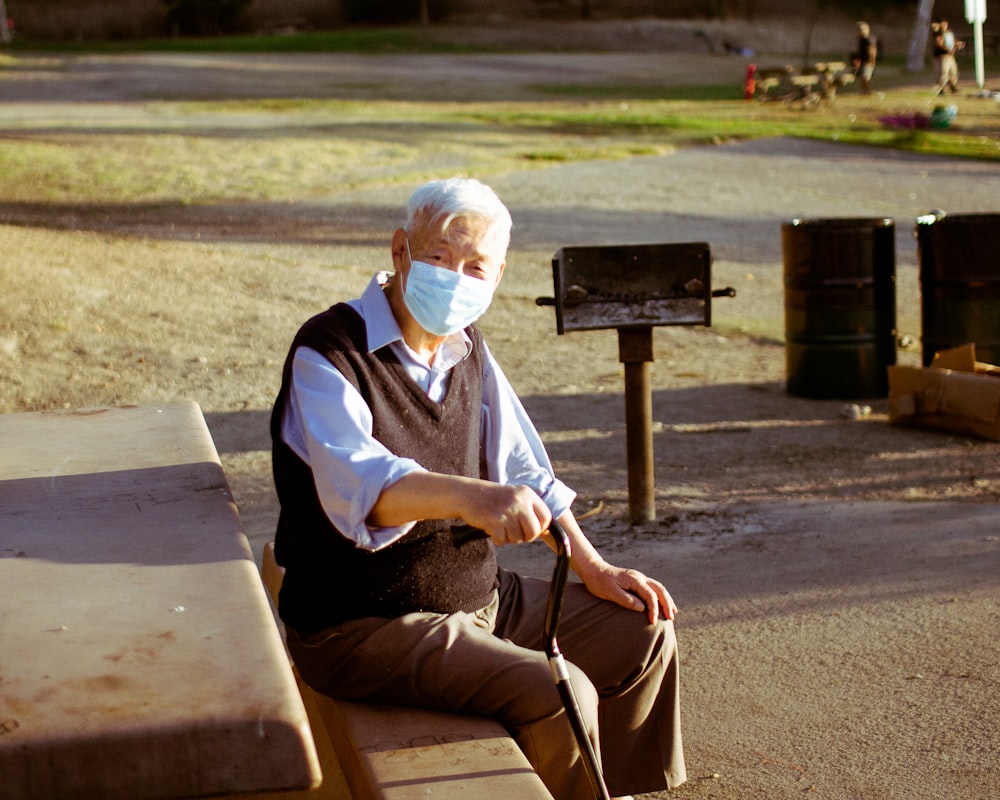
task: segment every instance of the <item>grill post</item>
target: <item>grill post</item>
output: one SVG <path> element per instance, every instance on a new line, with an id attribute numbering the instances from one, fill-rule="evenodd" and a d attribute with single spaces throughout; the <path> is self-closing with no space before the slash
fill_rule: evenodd
<path id="1" fill-rule="evenodd" d="M 655 517 L 655 491 L 652 422 L 652 403 L 649 376 L 650 363 L 654 360 L 653 349 L 653 329 L 649 326 L 618 328 L 620 362 L 624 364 L 625 377 L 626 448 L 630 523 L 635 524 L 652 521 Z"/>

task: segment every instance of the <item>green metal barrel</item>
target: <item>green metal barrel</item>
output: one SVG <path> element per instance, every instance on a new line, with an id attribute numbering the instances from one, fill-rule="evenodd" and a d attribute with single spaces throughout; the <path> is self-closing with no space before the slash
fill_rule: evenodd
<path id="1" fill-rule="evenodd" d="M 968 343 L 975 343 L 977 360 L 993 364 L 1000 364 L 1000 214 L 947 214 L 937 212 L 918 218 L 916 226 L 921 293 L 922 359 L 924 366 L 930 365 L 935 352 Z"/>
<path id="2" fill-rule="evenodd" d="M 888 396 L 887 367 L 896 363 L 895 254 L 895 228 L 892 219 L 847 219 L 796 219 L 782 225 L 782 239 L 785 303 L 786 387 L 789 394 L 816 399 L 860 399 Z"/>

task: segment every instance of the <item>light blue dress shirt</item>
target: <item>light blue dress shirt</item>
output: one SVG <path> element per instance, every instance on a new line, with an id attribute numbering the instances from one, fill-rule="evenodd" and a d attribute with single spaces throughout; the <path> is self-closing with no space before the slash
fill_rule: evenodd
<path id="1" fill-rule="evenodd" d="M 292 380 L 282 421 L 281 438 L 312 468 L 321 504 L 332 523 L 361 548 L 375 550 L 391 544 L 409 531 L 414 523 L 388 528 L 370 528 L 365 522 L 382 491 L 410 472 L 424 469 L 417 461 L 396 456 L 372 437 L 372 414 L 360 394 L 328 360 L 310 348 L 299 348 L 293 357 Z M 483 401 L 481 412 L 481 440 L 485 443 L 490 480 L 509 485 L 527 485 L 535 490 L 556 518 L 569 508 L 576 494 L 556 478 L 540 438 L 516 394 L 484 343 Z M 376 273 L 361 297 L 348 303 L 365 319 L 369 352 L 388 345 L 416 382 L 438 403 L 445 396 L 451 369 L 469 355 L 473 343 L 463 331 L 447 337 L 431 366 L 406 345 L 382 288 L 390 273 Z"/>

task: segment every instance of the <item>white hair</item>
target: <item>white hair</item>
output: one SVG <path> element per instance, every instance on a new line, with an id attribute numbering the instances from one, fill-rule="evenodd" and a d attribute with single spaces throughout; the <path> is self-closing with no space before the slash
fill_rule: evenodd
<path id="1" fill-rule="evenodd" d="M 448 179 L 432 181 L 421 186 L 412 193 L 407 204 L 407 218 L 404 228 L 408 234 L 412 234 L 417 224 L 417 217 L 426 217 L 429 222 L 442 219 L 442 227 L 445 231 L 454 219 L 466 216 L 480 217 L 488 222 L 488 226 L 498 245 L 505 251 L 509 245 L 512 222 L 510 213 L 493 189 L 475 179 L 453 177 Z"/>

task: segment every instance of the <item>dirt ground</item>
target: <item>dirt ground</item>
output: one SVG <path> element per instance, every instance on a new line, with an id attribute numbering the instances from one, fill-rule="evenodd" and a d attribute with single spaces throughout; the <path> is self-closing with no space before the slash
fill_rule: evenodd
<path id="1" fill-rule="evenodd" d="M 1000 605 L 1000 444 L 970 437 L 888 425 L 885 398 L 803 399 L 786 392 L 780 224 L 796 217 L 887 217 L 896 221 L 897 328 L 916 343 L 899 351 L 899 363 L 918 364 L 920 323 L 914 219 L 929 210 L 995 212 L 1000 194 L 1000 165 L 797 141 L 767 140 L 609 162 L 570 163 L 509 173 L 490 180 L 513 211 L 515 231 L 506 277 L 481 327 L 536 422 L 562 478 L 579 492 L 577 507 L 598 547 L 613 561 L 640 567 L 664 580 L 678 602 L 689 782 L 666 798 L 992 799 L 1000 782 Z M 256 555 L 272 534 L 276 511 L 269 471 L 267 419 L 288 342 L 300 322 L 330 303 L 355 295 L 387 260 L 388 240 L 410 185 L 375 190 L 335 187 L 323 203 L 204 208 L 42 207 L 0 201 L 0 408 L 2 412 L 194 399 L 206 413 Z M 556 335 L 554 312 L 533 302 L 552 293 L 550 259 L 561 246 L 704 240 L 712 246 L 714 287 L 734 286 L 737 296 L 713 302 L 713 326 L 657 328 L 651 373 L 656 479 L 656 521 L 629 525 L 622 373 L 614 330 Z M 232 93 L 246 58 L 159 56 L 82 60 L 55 80 L 43 69 L 29 70 L 0 86 L 0 135 L 23 135 L 19 124 L 29 117 L 55 127 L 139 112 L 134 101 L 161 95 Z M 554 69 L 581 83 L 626 69 L 671 75 L 671 57 L 650 53 L 582 56 L 550 54 L 462 59 L 461 71 L 477 75 L 479 91 L 533 85 Z M 263 59 L 254 91 L 296 93 L 324 72 L 330 92 L 356 92 L 382 81 L 404 94 L 412 57 L 386 57 L 377 68 L 350 55 Z M 507 564 L 543 575 L 552 564 L 541 546 L 502 553 Z M 457 61 L 438 56 L 421 64 L 418 79 L 457 74 Z M 844 415 L 849 402 L 872 408 L 859 420 Z M 709 57 L 688 55 L 683 62 L 704 69 Z"/>

